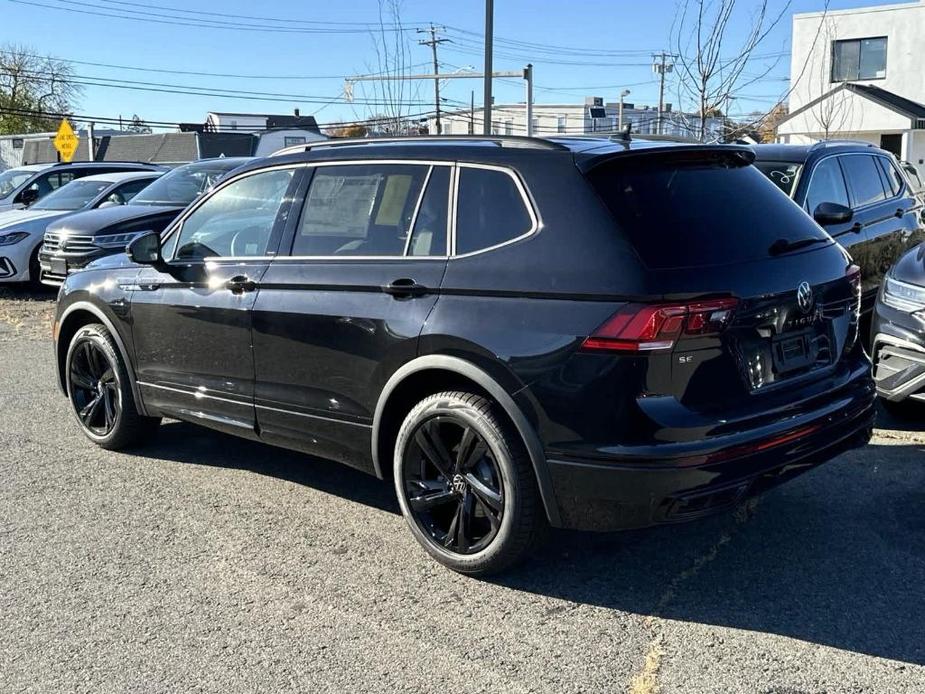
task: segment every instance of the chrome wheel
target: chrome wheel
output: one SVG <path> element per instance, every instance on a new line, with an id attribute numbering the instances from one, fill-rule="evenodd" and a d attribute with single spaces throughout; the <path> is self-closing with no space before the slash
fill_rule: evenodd
<path id="1" fill-rule="evenodd" d="M 463 419 L 447 415 L 438 415 L 425 420 L 415 429 L 403 457 L 402 486 L 413 520 L 433 542 L 446 550 L 460 554 L 473 554 L 487 547 L 498 534 L 505 507 L 505 499 L 500 468 L 487 443 L 477 431 Z"/>

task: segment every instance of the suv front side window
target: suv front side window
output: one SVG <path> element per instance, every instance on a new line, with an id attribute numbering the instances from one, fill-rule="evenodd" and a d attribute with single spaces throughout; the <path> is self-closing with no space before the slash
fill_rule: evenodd
<path id="1" fill-rule="evenodd" d="M 267 253 L 269 241 L 295 172 L 291 168 L 258 172 L 238 179 L 221 188 L 199 205 L 181 224 L 174 259 L 179 260 L 199 260 L 209 257 L 239 257 L 262 256 Z"/>
<path id="2" fill-rule="evenodd" d="M 836 157 L 828 157 L 820 161 L 813 171 L 806 197 L 806 209 L 812 215 L 820 203 L 836 203 L 849 208 L 850 204 L 843 172 Z"/>

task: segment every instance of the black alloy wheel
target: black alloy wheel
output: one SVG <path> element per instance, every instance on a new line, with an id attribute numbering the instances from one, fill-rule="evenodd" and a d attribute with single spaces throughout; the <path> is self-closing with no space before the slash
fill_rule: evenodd
<path id="1" fill-rule="evenodd" d="M 86 339 L 79 344 L 70 359 L 68 375 L 72 403 L 78 418 L 83 426 L 91 433 L 99 437 L 104 437 L 110 434 L 116 425 L 122 410 L 119 385 L 114 366 L 110 361 L 109 357 L 97 343 Z"/>
<path id="2" fill-rule="evenodd" d="M 414 520 L 436 543 L 456 554 L 473 554 L 487 547 L 497 535 L 504 514 L 505 500 L 500 469 L 485 439 L 463 419 L 448 415 L 439 415 L 429 418 L 418 425 L 404 454 L 403 483 L 407 501 Z"/>

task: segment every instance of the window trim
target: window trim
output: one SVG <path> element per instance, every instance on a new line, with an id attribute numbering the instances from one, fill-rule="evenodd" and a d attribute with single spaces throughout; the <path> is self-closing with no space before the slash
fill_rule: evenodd
<path id="1" fill-rule="evenodd" d="M 219 191 L 236 182 L 250 176 L 271 171 L 292 169 L 295 176 L 298 171 L 306 167 L 304 163 L 290 163 L 246 171 L 229 178 L 189 205 L 163 233 L 161 237 L 161 250 L 175 234 L 179 236 L 187 219 L 203 204 Z M 180 263 L 185 265 L 221 261 L 271 259 L 276 256 L 277 250 L 267 250 L 263 255 L 243 256 L 209 256 L 197 259 L 176 259 L 176 253 L 179 247 L 177 242 L 172 251 L 171 258 L 164 258 L 164 262 L 168 264 Z"/>
<path id="2" fill-rule="evenodd" d="M 367 261 L 415 261 L 452 260 L 470 257 L 495 250 L 526 239 L 536 234 L 542 227 L 542 222 L 528 190 L 518 174 L 512 168 L 500 165 L 425 159 L 350 159 L 344 160 L 298 162 L 246 171 L 227 180 L 187 208 L 183 213 L 165 232 L 161 241 L 162 248 L 174 233 L 178 233 L 188 216 L 220 189 L 246 176 L 277 169 L 298 169 L 313 170 L 320 167 L 381 164 L 417 165 L 432 167 L 445 166 L 450 168 L 449 196 L 447 230 L 447 253 L 440 255 L 417 256 L 407 255 L 381 255 L 371 256 L 349 255 L 283 255 L 279 251 L 258 256 L 211 256 L 204 258 L 201 262 L 230 261 L 246 261 L 265 259 L 273 263 L 279 262 L 316 260 L 340 262 Z M 530 229 L 521 235 L 498 244 L 464 254 L 456 254 L 456 228 L 458 204 L 459 173 L 462 168 L 484 169 L 502 172 L 512 178 L 530 217 L 532 224 Z M 304 206 L 305 198 L 293 201 Z M 172 257 L 168 262 L 175 262 Z"/>
<path id="3" fill-rule="evenodd" d="M 849 82 L 865 81 L 870 80 L 883 80 L 887 79 L 889 39 L 888 35 L 881 35 L 879 36 L 869 36 L 845 39 L 833 39 L 831 43 L 830 58 L 830 84 L 841 84 Z M 862 77 L 860 74 L 861 56 L 861 52 L 863 41 L 882 40 L 885 42 L 884 61 L 884 73 L 882 77 Z M 835 79 L 835 69 L 836 47 L 839 44 L 846 44 L 850 43 L 858 43 L 858 76 L 845 79 Z"/>
<path id="4" fill-rule="evenodd" d="M 451 238 L 450 255 L 451 259 L 467 258 L 494 250 L 523 240 L 535 234 L 540 229 L 540 220 L 523 183 L 518 175 L 510 168 L 504 166 L 459 162 L 457 166 L 457 174 L 453 183 L 453 206 L 451 222 Z M 506 174 L 513 180 L 531 220 L 531 227 L 527 232 L 498 244 L 462 254 L 457 253 L 457 233 L 459 185 L 459 171 L 465 168 L 478 169 L 496 171 Z"/>

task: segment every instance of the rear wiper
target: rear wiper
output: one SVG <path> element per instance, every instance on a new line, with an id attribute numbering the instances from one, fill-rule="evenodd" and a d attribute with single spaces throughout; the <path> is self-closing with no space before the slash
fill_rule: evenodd
<path id="1" fill-rule="evenodd" d="M 793 241 L 784 238 L 780 238 L 773 242 L 768 249 L 769 254 L 774 256 L 793 251 L 818 243 L 826 243 L 831 239 L 820 237 L 809 237 Z"/>

